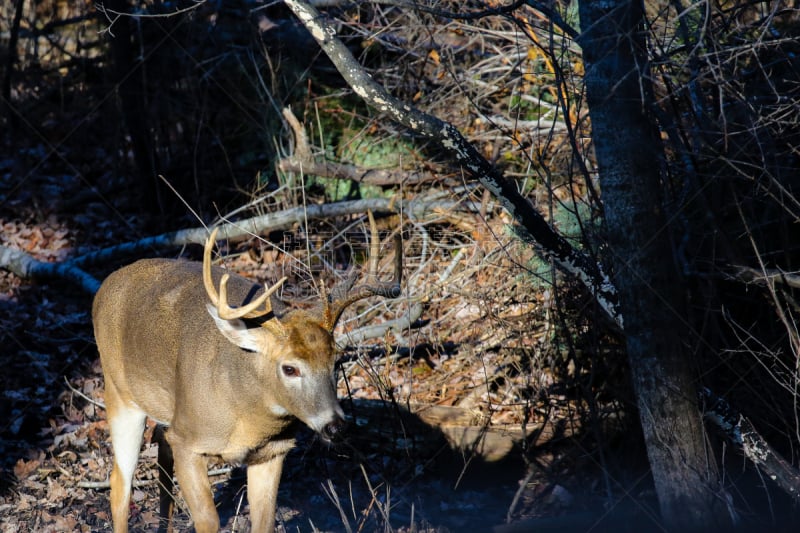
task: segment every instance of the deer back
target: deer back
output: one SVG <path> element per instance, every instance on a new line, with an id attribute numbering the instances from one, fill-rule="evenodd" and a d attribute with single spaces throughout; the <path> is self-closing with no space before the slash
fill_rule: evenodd
<path id="1" fill-rule="evenodd" d="M 299 310 L 290 312 L 280 320 L 272 316 L 260 327 L 239 319 L 222 320 L 211 305 L 202 277 L 203 264 L 184 260 L 147 259 L 120 269 L 107 278 L 96 297 L 93 308 L 96 337 L 106 379 L 111 380 L 126 402 L 134 404 L 157 420 L 171 426 L 190 441 L 194 433 L 209 453 L 229 455 L 228 442 L 236 441 L 236 454 L 258 445 L 259 441 L 284 430 L 291 422 L 291 414 L 318 431 L 333 410 L 338 410 L 333 379 L 334 352 L 332 336 L 315 314 Z M 237 306 L 265 291 L 244 277 L 229 276 L 226 292 L 228 301 Z M 293 377 L 284 375 L 287 367 L 294 368 L 305 380 L 302 386 L 296 386 Z M 213 282 L 218 285 L 225 271 L 214 266 L 211 271 Z"/>

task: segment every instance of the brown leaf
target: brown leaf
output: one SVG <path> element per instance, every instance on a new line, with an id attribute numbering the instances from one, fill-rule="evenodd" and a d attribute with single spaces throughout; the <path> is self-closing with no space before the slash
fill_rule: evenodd
<path id="1" fill-rule="evenodd" d="M 64 486 L 57 481 L 51 478 L 48 478 L 48 489 L 47 494 L 49 499 L 53 502 L 59 502 L 66 499 L 69 495 L 69 493 Z"/>
<path id="2" fill-rule="evenodd" d="M 46 525 L 40 530 L 43 532 L 51 533 L 70 531 L 74 531 L 78 523 L 75 517 L 71 515 L 62 516 L 58 515 L 53 515 L 43 510 L 41 516 L 43 521 Z"/>
<path id="3" fill-rule="evenodd" d="M 18 460 L 14 467 L 14 474 L 18 480 L 24 480 L 31 476 L 41 466 L 43 457 L 41 454 L 38 458 L 27 461 L 23 459 Z"/>

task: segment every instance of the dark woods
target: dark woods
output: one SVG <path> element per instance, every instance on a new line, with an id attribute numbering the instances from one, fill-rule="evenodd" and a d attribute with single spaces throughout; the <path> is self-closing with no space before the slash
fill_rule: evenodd
<path id="1" fill-rule="evenodd" d="M 88 320 L 88 296 L 65 279 L 29 277 L 10 267 L 9 250 L 54 265 L 110 249 L 79 265 L 100 280 L 117 267 L 148 255 L 199 257 L 193 245 L 133 245 L 146 237 L 313 206 L 314 219 L 295 218 L 247 242 L 242 234 L 219 248 L 228 267 L 263 283 L 288 275 L 286 299 L 301 308 L 321 277 L 331 286 L 368 257 L 364 213 L 344 201 L 373 201 L 385 251 L 396 235 L 402 238 L 406 258 L 404 296 L 392 307 L 359 307 L 340 329 L 339 393 L 347 414 L 377 411 L 374 433 L 361 426 L 350 448 L 289 457 L 278 505 L 296 505 L 280 519 L 301 529 L 324 506 L 330 528 L 396 529 L 411 525 L 466 530 L 456 517 L 490 527 L 506 520 L 534 530 L 546 516 L 576 530 L 633 525 L 673 526 L 660 484 L 725 514 L 731 525 L 777 527 L 796 519 L 796 503 L 785 487 L 796 482 L 800 428 L 797 422 L 800 181 L 800 14 L 792 2 L 555 2 L 321 2 L 322 14 L 360 66 L 398 101 L 453 125 L 490 176 L 499 176 L 521 203 L 502 204 L 447 152 L 447 135 L 432 139 L 399 124 L 354 92 L 290 8 L 282 2 L 170 2 L 17 0 L 0 6 L 0 337 L 2 444 L 0 517 L 57 529 L 107 526 L 106 489 L 99 485 L 108 473 L 107 427 L 101 406 L 103 388 Z M 769 443 L 787 482 L 775 483 L 726 429 L 739 422 Z M 523 243 L 504 205 L 525 204 L 556 240 Z M 689 443 L 701 479 L 660 478 L 654 463 L 687 465 L 683 445 Z M 624 327 L 591 297 L 605 273 L 612 274 L 607 294 L 619 292 Z M 597 269 L 589 284 L 552 259 L 574 252 Z M 155 525 L 154 486 L 142 489 L 138 527 Z M 414 495 L 417 490 L 436 499 L 435 512 Z M 374 334 L 366 323 L 390 324 Z M 397 488 L 395 509 L 385 487 Z M 354 502 L 342 502 L 349 482 Z M 687 527 L 703 521 L 687 512 Z M 678 497 L 674 509 L 693 507 Z M 668 417 L 692 420 L 672 426 Z"/>

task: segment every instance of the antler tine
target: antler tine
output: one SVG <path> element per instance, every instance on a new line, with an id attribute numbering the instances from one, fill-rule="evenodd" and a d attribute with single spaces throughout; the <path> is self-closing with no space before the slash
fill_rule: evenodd
<path id="1" fill-rule="evenodd" d="M 219 301 L 219 296 L 213 283 L 211 272 L 211 253 L 216 240 L 216 236 L 218 232 L 218 228 L 214 228 L 211 234 L 207 239 L 204 246 L 203 267 L 203 279 L 205 288 L 211 302 L 216 307 L 218 307 Z"/>
<path id="2" fill-rule="evenodd" d="M 345 281 L 345 290 L 339 291 L 337 286 L 330 294 L 335 298 L 330 302 L 325 302 L 325 315 L 327 329 L 332 331 L 345 309 L 357 301 L 370 296 L 382 296 L 388 298 L 398 298 L 401 293 L 402 267 L 402 244 L 400 234 L 396 235 L 394 241 L 395 253 L 393 279 L 382 282 L 375 281 L 377 274 L 378 257 L 380 245 L 377 228 L 372 213 L 368 210 L 371 238 L 370 247 L 369 268 L 367 275 L 367 283 L 352 287 L 355 280 L 351 277 Z"/>
<path id="3" fill-rule="evenodd" d="M 220 318 L 227 320 L 231 320 L 243 318 L 257 318 L 268 314 L 272 311 L 269 299 L 271 295 L 277 291 L 288 278 L 283 277 L 271 287 L 265 287 L 265 292 L 255 300 L 241 307 L 233 308 L 228 305 L 227 294 L 227 285 L 230 278 L 229 274 L 224 274 L 221 279 L 219 293 L 215 288 L 211 273 L 211 251 L 216 240 L 218 228 L 215 228 L 205 243 L 203 265 L 203 279 L 206 291 L 212 304 L 216 307 Z M 256 310 L 263 304 L 264 310 Z"/>
<path id="4" fill-rule="evenodd" d="M 255 300 L 239 308 L 231 308 L 227 303 L 227 285 L 229 278 L 229 274 L 224 274 L 220 282 L 220 292 L 218 308 L 219 316 L 224 319 L 229 320 L 244 318 L 257 318 L 269 314 L 272 310 L 269 298 L 273 293 L 275 293 L 288 278 L 284 277 L 279 280 L 273 286 L 268 288 L 265 286 L 265 292 Z M 264 310 L 256 310 L 263 304 Z"/>

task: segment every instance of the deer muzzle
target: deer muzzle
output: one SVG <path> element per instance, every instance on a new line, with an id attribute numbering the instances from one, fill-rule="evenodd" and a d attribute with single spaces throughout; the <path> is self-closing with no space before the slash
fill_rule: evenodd
<path id="1" fill-rule="evenodd" d="M 320 432 L 320 434 L 324 440 L 329 442 L 337 438 L 341 434 L 345 427 L 345 421 L 337 414 L 335 419 L 328 423 L 324 425 Z"/>

